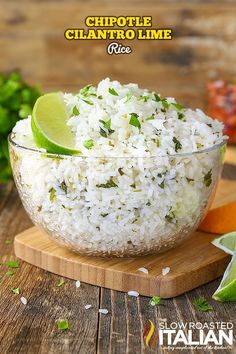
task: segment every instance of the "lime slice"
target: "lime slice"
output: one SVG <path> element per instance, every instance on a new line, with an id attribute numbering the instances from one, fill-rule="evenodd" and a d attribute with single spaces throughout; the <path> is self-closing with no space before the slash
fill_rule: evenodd
<path id="1" fill-rule="evenodd" d="M 235 253 L 225 272 L 221 282 L 218 288 L 214 294 L 213 293 L 213 298 L 218 301 L 224 302 L 227 301 L 236 301 L 236 250 Z"/>
<path id="2" fill-rule="evenodd" d="M 66 106 L 63 99 L 63 94 L 60 92 L 46 94 L 38 98 L 34 106 L 32 115 L 31 126 L 34 138 L 38 146 L 47 150 L 47 152 L 59 154 L 64 154 L 69 155 L 82 153 L 80 151 L 76 150 L 74 136 L 70 129 L 70 127 L 66 124 L 69 117 Z"/>
<path id="3" fill-rule="evenodd" d="M 232 255 L 234 254 L 234 250 L 236 249 L 236 231 L 232 232 L 225 234 L 222 236 L 213 240 L 212 243 L 212 244 L 221 249 L 225 252 Z"/>

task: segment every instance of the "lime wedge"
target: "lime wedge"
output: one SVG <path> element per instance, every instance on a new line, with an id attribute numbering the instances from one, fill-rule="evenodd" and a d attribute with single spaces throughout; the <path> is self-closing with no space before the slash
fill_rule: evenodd
<path id="1" fill-rule="evenodd" d="M 236 301 L 236 250 L 235 253 L 225 272 L 221 282 L 218 288 L 214 294 L 213 293 L 213 298 L 218 301 L 224 302 L 227 301 Z"/>
<path id="2" fill-rule="evenodd" d="M 38 98 L 34 106 L 32 115 L 31 126 L 34 138 L 38 146 L 47 150 L 47 152 L 59 154 L 64 154 L 69 155 L 82 153 L 80 151 L 76 150 L 74 136 L 70 129 L 70 127 L 66 124 L 69 117 L 66 106 L 63 99 L 63 94 L 60 92 L 46 94 Z"/>
<path id="3" fill-rule="evenodd" d="M 235 231 L 223 235 L 220 237 L 213 240 L 212 243 L 215 246 L 221 249 L 225 252 L 231 255 L 233 255 L 236 248 L 236 231 Z"/>

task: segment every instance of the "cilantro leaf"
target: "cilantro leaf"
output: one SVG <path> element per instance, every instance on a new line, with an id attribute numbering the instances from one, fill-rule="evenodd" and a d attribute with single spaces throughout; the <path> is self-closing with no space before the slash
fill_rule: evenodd
<path id="1" fill-rule="evenodd" d="M 14 271 L 10 271 L 10 270 L 6 272 L 5 275 L 8 276 L 12 276 L 16 273 Z"/>
<path id="2" fill-rule="evenodd" d="M 93 84 L 88 84 L 90 85 L 87 85 L 80 90 L 79 93 L 84 96 L 87 97 L 89 94 L 90 89 L 95 86 L 91 85 Z"/>
<path id="3" fill-rule="evenodd" d="M 21 291 L 19 287 L 17 288 L 12 288 L 11 291 L 15 294 L 19 295 Z"/>
<path id="4" fill-rule="evenodd" d="M 195 180 L 188 177 L 186 177 L 187 182 L 189 183 L 194 181 Z"/>
<path id="5" fill-rule="evenodd" d="M 115 96 L 119 96 L 119 95 L 114 88 L 109 88 L 109 90 L 108 90 L 110 94 L 114 95 Z"/>
<path id="6" fill-rule="evenodd" d="M 73 107 L 73 115 L 78 116 L 80 113 L 76 105 Z"/>
<path id="7" fill-rule="evenodd" d="M 124 175 L 123 169 L 122 168 L 118 168 L 118 171 L 121 176 Z"/>
<path id="8" fill-rule="evenodd" d="M 64 180 L 60 185 L 61 189 L 67 194 L 67 186 Z"/>
<path id="9" fill-rule="evenodd" d="M 67 320 L 61 319 L 57 321 L 57 328 L 60 330 L 64 330 L 62 331 L 67 330 L 69 329 L 69 325 Z"/>
<path id="10" fill-rule="evenodd" d="M 146 120 L 154 120 L 155 118 L 153 113 L 152 115 L 146 118 Z"/>
<path id="11" fill-rule="evenodd" d="M 16 261 L 7 261 L 6 264 L 7 267 L 12 268 L 20 268 L 20 266 L 18 262 Z"/>
<path id="12" fill-rule="evenodd" d="M 84 147 L 88 149 L 92 149 L 92 148 L 94 145 L 94 141 L 91 139 L 87 140 L 86 139 L 83 143 Z"/>
<path id="13" fill-rule="evenodd" d="M 206 312 L 212 311 L 213 309 L 210 305 L 209 307 L 207 300 L 202 297 L 198 297 L 200 298 L 194 300 L 193 303 L 193 304 L 199 311 Z"/>
<path id="14" fill-rule="evenodd" d="M 154 296 L 150 301 L 150 305 L 152 306 L 159 305 L 161 301 L 161 300 L 160 296 Z"/>
<path id="15" fill-rule="evenodd" d="M 151 96 L 149 95 L 142 95 L 137 99 L 140 100 L 144 100 L 142 101 L 147 102 L 150 98 L 151 100 Z"/>
<path id="16" fill-rule="evenodd" d="M 154 101 L 158 102 L 162 101 L 161 100 L 160 96 L 155 93 L 154 94 Z"/>
<path id="17" fill-rule="evenodd" d="M 211 185 L 212 181 L 212 169 L 210 169 L 204 176 L 204 184 L 207 186 L 205 187 L 209 187 Z"/>
<path id="18" fill-rule="evenodd" d="M 134 113 L 130 113 L 131 118 L 130 119 L 129 124 L 130 124 L 140 129 L 141 127 L 141 126 L 140 122 L 138 118 L 139 117 L 138 114 Z"/>
<path id="19" fill-rule="evenodd" d="M 173 137 L 172 141 L 174 142 L 175 146 L 175 152 L 178 152 L 178 150 L 182 149 L 182 145 L 179 140 L 175 137 Z"/>
<path id="20" fill-rule="evenodd" d="M 177 103 L 172 103 L 172 105 L 178 110 L 182 110 L 186 108 L 182 105 Z"/>
<path id="21" fill-rule="evenodd" d="M 12 171 L 10 165 L 7 141 L 8 134 L 12 131 L 12 129 L 18 120 L 26 118 L 32 111 L 35 102 L 40 95 L 38 88 L 28 85 L 22 78 L 19 72 L 13 72 L 6 75 L 0 74 L 0 184 L 8 182 L 12 177 Z"/>
<path id="22" fill-rule="evenodd" d="M 126 99 L 124 103 L 126 103 L 130 101 L 133 95 L 130 93 L 129 92 L 126 96 Z"/>
<path id="23" fill-rule="evenodd" d="M 162 99 L 161 101 L 164 108 L 167 109 L 171 106 L 170 105 L 167 101 L 166 99 Z"/>
<path id="24" fill-rule="evenodd" d="M 186 121 L 185 116 L 182 112 L 178 112 L 177 115 L 178 113 L 178 119 L 184 121 Z"/>
<path id="25" fill-rule="evenodd" d="M 111 119 L 109 119 L 109 120 L 105 122 L 104 120 L 99 120 L 99 122 L 103 124 L 103 128 L 100 127 L 100 134 L 104 137 L 108 137 L 106 136 L 110 135 L 115 132 L 112 128 L 111 130 Z"/>
<path id="26" fill-rule="evenodd" d="M 53 202 L 55 199 L 56 195 L 56 191 L 53 187 L 49 190 L 50 196 L 49 197 L 51 202 Z"/>
<path id="27" fill-rule="evenodd" d="M 103 184 L 97 184 L 96 187 L 99 188 L 109 188 L 118 187 L 118 185 L 113 181 L 112 176 L 109 181 L 107 183 Z"/>
<path id="28" fill-rule="evenodd" d="M 93 105 L 94 103 L 92 101 L 85 99 L 83 99 L 84 102 L 90 105 Z"/>

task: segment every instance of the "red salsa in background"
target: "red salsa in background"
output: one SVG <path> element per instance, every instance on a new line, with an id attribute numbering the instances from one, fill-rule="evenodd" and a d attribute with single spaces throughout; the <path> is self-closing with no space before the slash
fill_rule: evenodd
<path id="1" fill-rule="evenodd" d="M 224 131 L 229 137 L 230 142 L 236 143 L 236 80 L 231 82 L 223 80 L 216 80 L 208 83 L 207 88 L 207 114 L 212 117 L 224 122 L 225 127 Z"/>

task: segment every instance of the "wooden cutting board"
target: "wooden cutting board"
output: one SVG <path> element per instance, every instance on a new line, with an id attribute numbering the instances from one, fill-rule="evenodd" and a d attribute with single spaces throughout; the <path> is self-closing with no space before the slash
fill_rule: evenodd
<path id="1" fill-rule="evenodd" d="M 197 231 L 183 244 L 163 254 L 122 259 L 112 258 L 104 258 L 88 256 L 81 256 L 62 247 L 54 242 L 43 232 L 36 227 L 32 227 L 16 236 L 14 242 L 15 252 L 16 256 L 27 262 L 51 272 L 55 273 L 61 276 L 103 287 L 126 292 L 132 290 L 138 291 L 141 295 L 150 296 L 158 295 L 164 298 L 168 298 L 176 296 L 208 282 L 222 275 L 230 258 L 223 252 L 212 245 L 210 241 L 217 236 Z M 236 200 L 236 181 L 221 180 L 213 204 L 213 208 L 227 203 Z M 170 271 L 167 275 L 163 276 L 162 269 L 166 267 L 170 267 Z M 148 269 L 149 273 L 145 274 L 137 270 L 142 267 Z"/>

